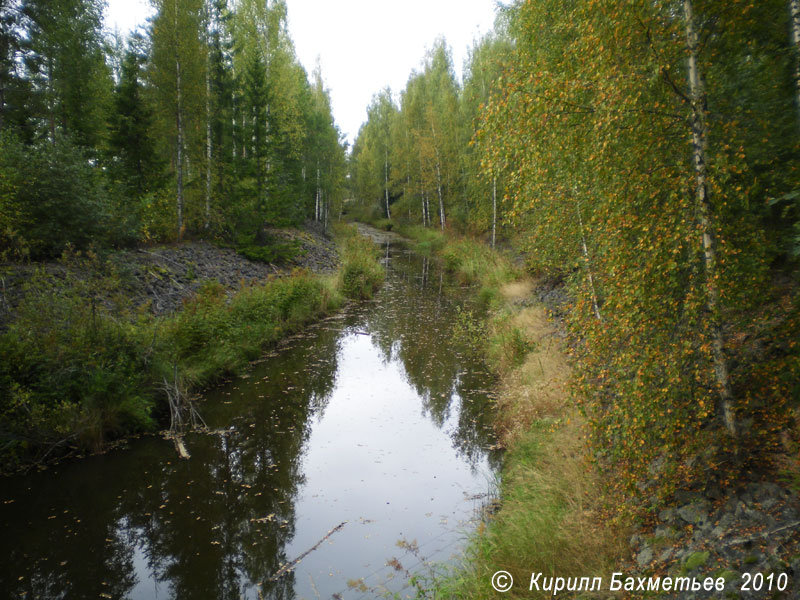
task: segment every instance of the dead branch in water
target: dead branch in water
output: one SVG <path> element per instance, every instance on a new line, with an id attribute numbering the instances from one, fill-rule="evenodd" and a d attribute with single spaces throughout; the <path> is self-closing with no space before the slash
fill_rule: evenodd
<path id="1" fill-rule="evenodd" d="M 170 428 L 167 437 L 173 440 L 177 451 L 181 459 L 189 459 L 190 455 L 183 441 L 183 435 L 188 427 L 194 429 L 200 426 L 206 427 L 205 423 L 190 398 L 183 385 L 179 376 L 177 364 L 173 364 L 173 381 L 169 381 L 165 376 L 163 380 L 162 389 L 167 397 L 170 410 Z"/>
<path id="2" fill-rule="evenodd" d="M 272 576 L 267 580 L 270 582 L 276 582 L 283 576 L 293 570 L 304 558 L 317 549 L 334 534 L 343 528 L 347 524 L 347 520 L 332 529 L 312 547 L 292 561 L 284 565 Z"/>

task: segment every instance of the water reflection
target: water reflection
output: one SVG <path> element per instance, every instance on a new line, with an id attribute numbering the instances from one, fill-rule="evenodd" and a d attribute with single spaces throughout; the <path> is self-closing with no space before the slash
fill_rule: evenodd
<path id="1" fill-rule="evenodd" d="M 170 443 L 153 436 L 131 442 L 130 448 L 25 477 L 7 478 L 0 483 L 0 532 L 6 548 L 0 567 L 0 588 L 14 598 L 238 598 L 288 599 L 363 595 L 347 588 L 346 580 L 364 578 L 369 586 L 391 571 L 384 561 L 403 552 L 395 546 L 399 538 L 416 539 L 427 555 L 445 559 L 460 546 L 459 524 L 476 508 L 466 500 L 485 490 L 500 457 L 486 449 L 492 445 L 486 390 L 492 381 L 484 366 L 458 349 L 452 337 L 453 312 L 460 292 L 429 260 L 387 245 L 386 260 L 392 265 L 386 285 L 374 302 L 361 305 L 316 325 L 270 354 L 247 376 L 205 393 L 200 408 L 213 433 L 186 437 L 192 460 L 179 462 Z M 346 520 L 348 524 L 306 557 L 295 570 L 272 582 L 271 577 L 284 565 L 318 543 L 332 527 Z"/>

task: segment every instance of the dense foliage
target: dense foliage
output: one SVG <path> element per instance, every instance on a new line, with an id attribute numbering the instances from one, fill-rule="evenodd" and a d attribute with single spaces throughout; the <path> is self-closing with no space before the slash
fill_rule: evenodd
<path id="1" fill-rule="evenodd" d="M 800 315 L 796 292 L 798 148 L 798 54 L 787 2 L 687 0 L 654 3 L 608 0 L 520 1 L 501 13 L 494 32 L 475 45 L 461 85 L 457 83 L 444 43 L 437 43 L 424 61 L 422 71 L 412 74 L 397 107 L 388 91 L 379 96 L 355 144 L 351 171 L 358 202 L 393 221 L 472 230 L 490 237 L 496 213 L 534 271 L 567 282 L 575 302 L 569 317 L 576 359 L 575 396 L 588 418 L 591 438 L 602 464 L 622 475 L 611 479 L 629 494 L 668 494 L 679 484 L 727 474 L 730 466 L 766 457 L 788 430 L 800 396 L 800 359 L 796 343 Z M 391 132 L 386 162 L 384 131 Z"/>
<path id="2" fill-rule="evenodd" d="M 265 225 L 286 225 L 312 218 L 322 222 L 341 205 L 345 178 L 345 148 L 331 114 L 330 101 L 319 70 L 310 78 L 298 62 L 287 28 L 287 10 L 284 0 L 229 2 L 225 0 L 154 1 L 156 12 L 147 29 L 124 39 L 108 39 L 102 28 L 103 3 L 99 0 L 8 0 L 0 4 L 0 253 L 10 256 L 57 257 L 67 247 L 110 246 L 180 238 L 186 234 L 222 237 L 234 242 L 239 235 L 253 235 Z"/>

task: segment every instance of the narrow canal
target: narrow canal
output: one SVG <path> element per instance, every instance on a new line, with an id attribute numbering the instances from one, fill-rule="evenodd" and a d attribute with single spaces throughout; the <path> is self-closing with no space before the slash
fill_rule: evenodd
<path id="1" fill-rule="evenodd" d="M 180 461 L 172 444 L 156 436 L 133 440 L 124 449 L 56 467 L 40 473 L 0 480 L 0 538 L 4 547 L 0 564 L 0 590 L 8 598 L 253 599 L 376 598 L 387 591 L 409 593 L 407 573 L 428 573 L 429 563 L 452 560 L 461 550 L 492 485 L 501 456 L 492 446 L 490 395 L 492 379 L 485 366 L 462 347 L 454 333 L 457 307 L 464 301 L 463 291 L 429 260 L 389 241 L 383 243 L 388 281 L 373 302 L 358 304 L 288 340 L 263 359 L 246 375 L 205 393 L 198 407 L 213 434 L 189 434 L 185 440 L 192 459 Z M 281 576 L 283 566 L 300 558 L 294 569 Z"/>

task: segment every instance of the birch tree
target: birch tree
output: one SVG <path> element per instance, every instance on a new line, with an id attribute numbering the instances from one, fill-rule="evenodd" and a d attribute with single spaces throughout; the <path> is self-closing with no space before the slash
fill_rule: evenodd
<path id="1" fill-rule="evenodd" d="M 708 317 L 711 321 L 714 367 L 720 398 L 720 413 L 730 435 L 735 436 L 737 430 L 733 407 L 733 397 L 725 354 L 724 334 L 722 329 L 717 251 L 717 245 L 713 221 L 714 216 L 710 197 L 707 168 L 709 131 L 707 121 L 707 99 L 698 63 L 698 37 L 692 0 L 684 0 L 683 7 L 687 45 L 687 68 L 691 117 L 692 150 L 696 182 L 696 198 L 704 255 L 704 262 L 707 291 Z"/>
<path id="2" fill-rule="evenodd" d="M 205 71 L 207 66 L 202 23 L 204 11 L 202 0 L 151 0 L 157 12 L 153 22 L 151 35 L 153 51 L 152 66 L 150 72 L 163 134 L 172 140 L 172 164 L 175 175 L 176 195 L 176 221 L 177 237 L 182 239 L 186 226 L 186 206 L 185 187 L 189 154 L 194 154 L 196 164 L 203 164 L 203 141 L 194 134 L 198 129 L 205 111 L 205 94 L 206 84 Z"/>

